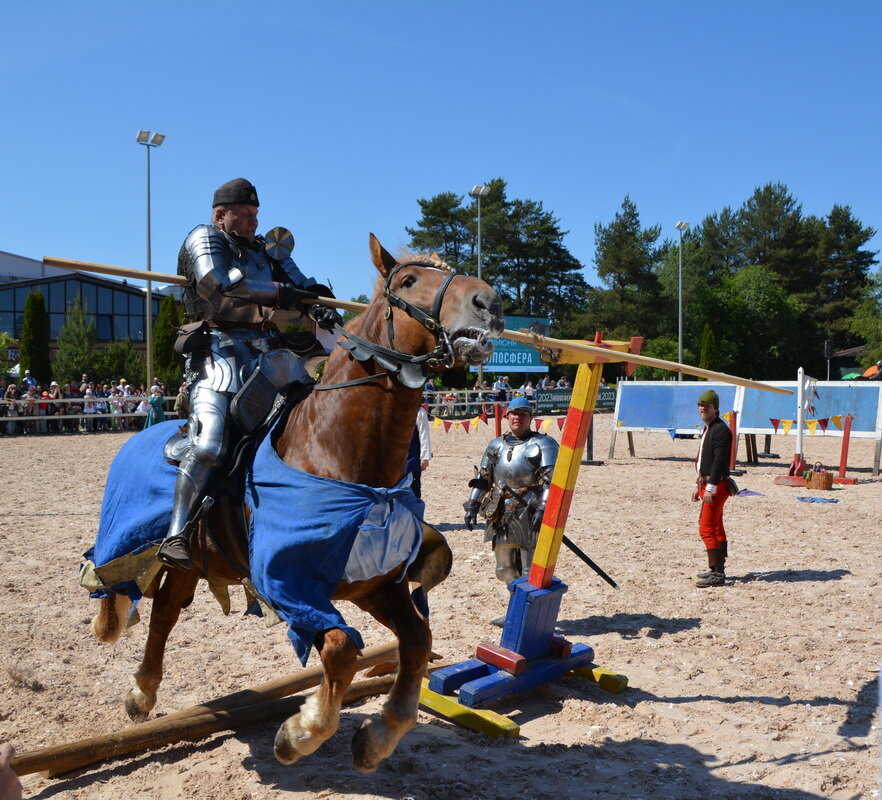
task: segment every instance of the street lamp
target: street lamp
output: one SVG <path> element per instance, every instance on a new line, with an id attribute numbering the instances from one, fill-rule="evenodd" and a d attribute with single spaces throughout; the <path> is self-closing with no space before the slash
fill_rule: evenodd
<path id="1" fill-rule="evenodd" d="M 683 364 L 683 287 L 682 264 L 682 246 L 683 232 L 689 228 L 690 224 L 684 221 L 679 221 L 676 225 L 679 235 L 678 279 L 678 362 Z M 681 382 L 683 377 L 682 372 L 678 372 L 678 380 Z"/>
<path id="2" fill-rule="evenodd" d="M 482 279 L 482 267 L 481 236 L 481 198 L 490 194 L 490 187 L 485 185 L 475 185 L 469 193 L 477 202 L 477 275 L 478 279 Z M 478 364 L 478 381 L 483 382 L 483 364 Z"/>
<path id="3" fill-rule="evenodd" d="M 147 155 L 146 202 L 146 264 L 148 272 L 152 270 L 151 255 L 151 205 L 150 152 L 151 148 L 160 146 L 166 137 L 162 134 L 139 129 L 136 139 L 138 143 L 145 146 Z M 153 350 L 152 331 L 153 327 L 152 312 L 152 281 L 146 280 L 146 323 L 145 327 L 147 372 L 147 386 L 151 385 L 153 377 Z"/>

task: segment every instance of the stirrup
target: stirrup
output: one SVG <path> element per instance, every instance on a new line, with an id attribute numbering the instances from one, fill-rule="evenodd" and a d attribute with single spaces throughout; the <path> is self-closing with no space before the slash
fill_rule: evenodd
<path id="1" fill-rule="evenodd" d="M 157 553 L 157 557 L 163 564 L 182 571 L 188 571 L 193 568 L 193 562 L 189 542 L 189 536 L 185 534 L 181 534 L 167 538 L 161 544 Z"/>

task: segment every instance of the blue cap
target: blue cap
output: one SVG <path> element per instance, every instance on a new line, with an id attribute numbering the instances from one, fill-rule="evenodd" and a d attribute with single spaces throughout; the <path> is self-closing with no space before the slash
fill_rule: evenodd
<path id="1" fill-rule="evenodd" d="M 506 414 L 515 410 L 526 409 L 532 414 L 533 410 L 529 400 L 523 397 L 517 397 L 511 400 L 506 410 Z"/>

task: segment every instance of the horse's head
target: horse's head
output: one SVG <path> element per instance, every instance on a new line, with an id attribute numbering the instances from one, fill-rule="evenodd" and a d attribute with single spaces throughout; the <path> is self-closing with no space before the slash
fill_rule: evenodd
<path id="1" fill-rule="evenodd" d="M 484 280 L 454 272 L 435 254 L 412 261 L 399 262 L 385 250 L 375 236 L 370 234 L 370 247 L 373 262 L 382 277 L 381 289 L 389 303 L 392 315 L 391 330 L 394 322 L 395 347 L 403 345 L 405 336 L 412 340 L 411 353 L 429 352 L 434 348 L 442 348 L 444 368 L 460 364 L 477 364 L 486 360 L 493 352 L 493 340 L 503 331 L 502 304 L 497 294 Z"/>

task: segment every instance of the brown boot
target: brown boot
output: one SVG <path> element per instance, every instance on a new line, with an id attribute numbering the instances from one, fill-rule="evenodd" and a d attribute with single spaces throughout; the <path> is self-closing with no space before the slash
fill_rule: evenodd
<path id="1" fill-rule="evenodd" d="M 725 564 L 727 557 L 727 549 L 728 541 L 718 542 L 718 547 L 722 557 L 723 572 L 725 569 Z M 696 574 L 697 578 L 709 578 L 713 573 L 713 569 L 707 569 L 709 570 L 702 571 Z"/>
<path id="2" fill-rule="evenodd" d="M 722 553 L 722 549 L 720 547 L 707 550 L 708 563 L 710 568 L 708 577 L 701 578 L 696 582 L 696 586 L 702 588 L 724 586 L 725 584 L 724 559 Z"/>

